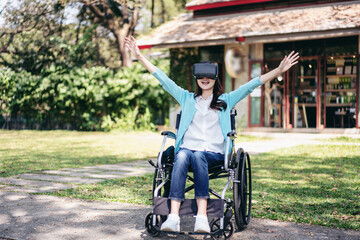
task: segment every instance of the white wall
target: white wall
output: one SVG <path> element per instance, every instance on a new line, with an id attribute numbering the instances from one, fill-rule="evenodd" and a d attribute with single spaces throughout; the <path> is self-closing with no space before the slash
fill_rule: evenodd
<path id="1" fill-rule="evenodd" d="M 224 57 L 228 49 L 235 47 L 239 48 L 244 56 L 243 66 L 243 70 L 239 77 L 235 79 L 235 89 L 239 87 L 249 81 L 249 61 L 252 60 L 254 61 L 263 60 L 263 43 L 251 44 L 242 44 L 233 44 L 225 45 Z M 248 127 L 248 105 L 249 97 L 246 97 L 235 106 L 238 114 L 237 119 L 237 127 Z"/>
<path id="2" fill-rule="evenodd" d="M 241 73 L 239 77 L 235 79 L 234 88 L 236 89 L 247 82 L 249 80 L 248 77 L 248 68 L 249 60 L 248 62 L 249 50 L 249 45 L 247 44 L 242 44 L 238 43 L 240 44 L 233 44 L 225 45 L 224 52 L 224 57 L 226 53 L 230 48 L 235 47 L 239 48 L 243 56 L 244 56 L 242 64 L 243 65 Z M 248 123 L 248 97 L 246 97 L 235 106 L 236 111 L 237 109 L 236 126 L 239 127 L 247 127 Z"/>

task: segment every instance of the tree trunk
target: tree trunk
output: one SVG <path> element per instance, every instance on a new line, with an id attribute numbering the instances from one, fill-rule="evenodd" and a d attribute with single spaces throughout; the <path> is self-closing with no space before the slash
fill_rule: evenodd
<path id="1" fill-rule="evenodd" d="M 155 0 L 152 0 L 151 5 L 151 24 L 150 25 L 152 29 L 154 26 L 154 12 Z"/>
<path id="2" fill-rule="evenodd" d="M 129 51 L 124 47 L 123 46 L 120 50 L 121 56 L 122 66 L 125 67 L 131 67 L 132 65 L 132 63 Z M 122 45 L 121 42 L 120 45 Z"/>
<path id="3" fill-rule="evenodd" d="M 96 61 L 98 65 L 104 65 L 105 67 L 105 62 L 102 60 L 100 50 L 99 42 L 97 34 L 97 27 L 94 29 L 93 40 L 95 44 L 96 50 Z"/>
<path id="4" fill-rule="evenodd" d="M 128 67 L 132 66 L 132 62 L 131 60 L 129 51 L 126 48 L 124 44 L 124 41 L 125 37 L 129 34 L 125 34 L 129 31 L 126 29 L 122 29 L 122 31 L 116 29 L 113 33 L 116 39 L 117 46 L 119 50 L 121 61 L 121 65 L 124 67 Z"/>
<path id="5" fill-rule="evenodd" d="M 120 16 L 114 14 L 108 4 L 104 1 L 97 2 L 102 6 L 94 5 L 92 1 L 88 0 L 83 0 L 81 1 L 94 15 L 93 23 L 99 23 L 103 26 L 108 29 L 114 34 L 121 61 L 123 67 L 128 67 L 132 65 L 129 51 L 125 48 L 124 41 L 125 37 L 133 34 L 139 18 L 139 8 L 142 4 L 142 0 L 135 1 L 135 6 L 130 10 L 128 6 L 126 1 L 121 1 L 121 11 L 122 15 Z"/>
<path id="6" fill-rule="evenodd" d="M 164 0 L 161 0 L 161 23 L 164 23 L 165 21 L 166 10 Z"/>

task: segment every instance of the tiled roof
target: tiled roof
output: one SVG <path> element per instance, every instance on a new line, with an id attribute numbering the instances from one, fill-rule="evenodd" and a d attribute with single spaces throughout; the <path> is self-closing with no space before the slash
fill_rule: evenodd
<path id="1" fill-rule="evenodd" d="M 184 14 L 175 19 L 160 26 L 139 40 L 139 45 L 147 45 L 160 46 L 193 42 L 215 40 L 234 39 L 237 37 L 245 37 L 264 36 L 310 32 L 314 32 L 343 29 L 351 29 L 360 30 L 360 3 L 337 4 L 277 10 L 256 12 L 251 12 L 218 16 L 197 18 L 193 18 L 192 13 Z"/>

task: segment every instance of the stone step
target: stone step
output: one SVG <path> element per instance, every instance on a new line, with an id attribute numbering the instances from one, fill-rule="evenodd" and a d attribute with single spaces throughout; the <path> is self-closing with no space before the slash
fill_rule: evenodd
<path id="1" fill-rule="evenodd" d="M 132 162 L 121 163 L 121 165 L 127 166 L 142 167 L 146 168 L 151 167 L 152 167 L 147 160 L 146 161 L 142 161 Z M 155 163 L 158 160 L 156 159 L 150 159 Z"/>
<path id="2" fill-rule="evenodd" d="M 58 190 L 63 190 L 71 188 L 71 185 L 70 185 L 66 188 L 59 189 L 59 188 L 44 187 L 36 188 L 38 187 L 24 186 L 11 186 L 1 185 L 0 188 L 0 190 L 7 191 L 17 192 L 30 193 L 37 193 L 52 192 Z"/>
<path id="3" fill-rule="evenodd" d="M 28 187 L 24 188 L 26 187 L 12 186 L 0 185 L 0 190 L 4 191 L 13 192 L 31 193 L 39 193 L 39 189 L 38 188 Z"/>
<path id="4" fill-rule="evenodd" d="M 84 167 L 84 169 L 99 169 L 109 171 L 138 171 L 149 172 L 153 172 L 154 170 L 154 168 L 149 165 L 149 167 L 147 168 L 135 168 L 131 166 L 127 166 L 122 164 L 115 164 L 113 165 L 100 165 L 94 166 Z"/>
<path id="5" fill-rule="evenodd" d="M 148 171 L 144 171 L 140 170 L 142 171 L 130 171 L 126 172 L 112 171 L 108 171 L 107 173 L 120 176 L 123 177 L 134 176 L 138 176 L 143 175 L 147 173 L 148 173 Z"/>
<path id="6" fill-rule="evenodd" d="M 66 183 L 83 184 L 91 184 L 96 183 L 102 181 L 101 179 L 85 178 L 77 177 L 65 176 L 53 175 L 33 174 L 25 173 L 27 174 L 22 174 L 14 176 L 13 177 L 25 179 L 41 180 L 45 181 L 60 182 Z"/>
<path id="7" fill-rule="evenodd" d="M 112 164 L 91 166 L 80 168 L 66 168 L 58 170 L 50 170 L 44 171 L 38 174 L 25 173 L 6 178 L 0 178 L 0 190 L 9 191 L 29 193 L 36 193 L 49 192 L 59 190 L 63 190 L 75 187 L 78 184 L 92 184 L 109 179 L 116 179 L 131 176 L 140 176 L 145 174 L 154 172 L 154 168 L 145 160 L 139 160 L 139 161 L 119 163 L 120 164 Z M 156 162 L 156 159 L 152 160 Z"/>
<path id="8" fill-rule="evenodd" d="M 85 172 L 77 172 L 58 170 L 51 170 L 47 171 L 43 171 L 43 173 L 50 174 L 62 175 L 76 177 L 98 178 L 103 179 L 108 179 L 119 178 L 119 176 L 123 176 L 126 175 L 126 172 L 118 172 L 115 174 L 113 174 L 107 171 L 108 172 L 95 172 L 91 173 Z"/>
<path id="9" fill-rule="evenodd" d="M 145 172 L 143 173 L 150 172 L 154 172 L 154 167 L 149 166 L 148 168 L 140 167 L 124 166 L 125 165 L 121 166 L 121 170 L 119 171 L 135 172 Z M 106 170 L 109 171 L 113 171 L 116 169 L 111 169 L 113 170 Z"/>
<path id="10" fill-rule="evenodd" d="M 91 173 L 104 172 L 104 170 L 100 169 L 92 169 L 76 168 L 64 168 L 60 170 L 75 172 L 86 172 Z"/>
<path id="11" fill-rule="evenodd" d="M 3 184 L 8 184 L 22 186 L 27 186 L 39 188 L 47 188 L 55 190 L 59 190 L 71 188 L 73 186 L 69 184 L 67 184 L 57 183 L 45 181 L 40 181 L 23 179 L 11 178 L 0 178 L 0 183 Z"/>

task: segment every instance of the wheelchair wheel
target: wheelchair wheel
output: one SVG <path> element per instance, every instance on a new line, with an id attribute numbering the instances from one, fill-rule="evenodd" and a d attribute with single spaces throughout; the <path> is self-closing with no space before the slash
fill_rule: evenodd
<path id="1" fill-rule="evenodd" d="M 163 220 L 161 216 L 157 215 L 156 223 L 156 227 L 155 227 L 152 225 L 153 221 L 153 213 L 151 212 L 146 216 L 145 221 L 145 227 L 147 231 L 152 237 L 156 237 L 160 234 L 159 230 Z"/>
<path id="2" fill-rule="evenodd" d="M 218 238 L 223 239 L 230 239 L 232 236 L 234 232 L 234 225 L 232 221 L 229 221 L 224 227 L 224 229 L 222 233 L 222 235 L 213 235 L 212 238 L 214 239 Z M 219 230 L 220 228 L 220 220 L 218 217 L 217 219 L 213 219 L 210 223 L 210 228 L 212 233 Z"/>
<path id="3" fill-rule="evenodd" d="M 235 219 L 238 230 L 242 230 L 246 228 L 246 227 L 250 221 L 251 207 L 251 173 L 250 158 L 249 154 L 244 152 L 242 148 L 237 151 L 236 158 L 237 166 L 235 170 L 235 179 L 238 182 L 234 182 L 233 188 L 234 202 L 234 207 Z"/>
<path id="4" fill-rule="evenodd" d="M 251 208 L 252 190 L 251 171 L 250 159 L 250 155 L 246 152 L 246 158 L 244 176 L 245 181 L 243 185 L 241 186 L 244 188 L 242 192 L 244 192 L 244 193 L 242 201 L 243 205 L 242 207 L 244 210 L 245 216 L 244 214 L 246 225 L 248 225 L 249 224 L 251 215 Z"/>

